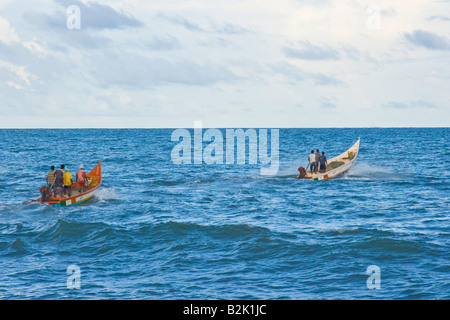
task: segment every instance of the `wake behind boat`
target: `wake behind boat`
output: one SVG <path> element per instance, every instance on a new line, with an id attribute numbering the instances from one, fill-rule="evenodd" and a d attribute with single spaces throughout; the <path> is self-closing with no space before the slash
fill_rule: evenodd
<path id="1" fill-rule="evenodd" d="M 98 164 L 87 174 L 87 184 L 84 190 L 80 186 L 78 182 L 74 182 L 71 186 L 70 196 L 63 197 L 63 196 L 56 197 L 45 187 L 41 188 L 41 197 L 28 203 L 37 202 L 44 204 L 47 204 L 53 207 L 60 207 L 72 205 L 77 205 L 83 203 L 92 198 L 100 186 L 102 181 L 101 164 L 101 159 Z"/>
<path id="2" fill-rule="evenodd" d="M 325 172 L 312 173 L 314 172 L 307 173 L 305 169 L 299 167 L 300 175 L 294 178 L 301 179 L 306 179 L 318 181 L 322 180 L 335 178 L 349 170 L 355 163 L 358 155 L 360 142 L 360 137 L 358 140 L 353 146 L 343 153 L 327 161 L 328 163 Z M 302 169 L 305 170 L 302 175 Z"/>

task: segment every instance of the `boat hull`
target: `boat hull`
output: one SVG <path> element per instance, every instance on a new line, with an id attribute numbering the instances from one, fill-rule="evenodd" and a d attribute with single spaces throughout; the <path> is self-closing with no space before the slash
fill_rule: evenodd
<path id="1" fill-rule="evenodd" d="M 84 203 L 90 199 L 95 195 L 96 191 L 96 190 L 93 191 L 87 194 L 81 194 L 73 197 L 65 198 L 61 199 L 60 201 L 50 202 L 42 202 L 48 204 L 53 207 L 63 207 L 71 205 L 78 205 Z"/>

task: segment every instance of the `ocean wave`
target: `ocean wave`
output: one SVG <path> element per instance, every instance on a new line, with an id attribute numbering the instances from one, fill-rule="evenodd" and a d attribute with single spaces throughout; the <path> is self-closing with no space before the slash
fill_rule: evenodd
<path id="1" fill-rule="evenodd" d="M 269 229 L 262 227 L 243 224 L 208 225 L 197 224 L 190 222 L 185 222 L 169 221 L 167 222 L 161 223 L 152 227 L 154 232 L 168 232 L 179 235 L 185 235 L 193 233 L 204 233 L 204 234 L 218 237 L 231 238 L 249 236 L 257 234 L 267 234 L 271 232 Z"/>
<path id="2" fill-rule="evenodd" d="M 169 180 L 165 180 L 160 179 L 152 181 L 152 184 L 155 186 L 175 186 L 184 184 L 188 181 L 184 179 Z"/>
<path id="3" fill-rule="evenodd" d="M 320 234 L 331 235 L 339 235 L 337 236 L 344 235 L 356 235 L 360 234 L 365 231 L 364 230 L 364 229 L 357 227 L 341 227 L 341 228 L 321 229 L 315 231 Z"/>
<path id="4" fill-rule="evenodd" d="M 70 240 L 73 241 L 82 238 L 88 239 L 92 233 L 101 230 L 109 229 L 110 228 L 108 224 L 101 222 L 83 222 L 67 221 L 63 219 L 57 219 L 57 221 L 52 225 L 41 231 L 37 236 L 36 240 L 41 242 Z"/>
<path id="5" fill-rule="evenodd" d="M 29 251 L 29 247 L 27 243 L 21 238 L 18 238 L 8 244 L 4 251 L 7 256 L 20 255 L 24 255 L 28 253 Z"/>
<path id="6" fill-rule="evenodd" d="M 87 243 L 91 242 L 95 242 L 99 243 L 118 240 L 122 237 L 127 238 L 135 238 L 138 242 L 140 237 L 147 237 L 163 238 L 167 240 L 174 239 L 180 239 L 177 237 L 191 236 L 196 235 L 210 237 L 218 239 L 255 238 L 263 238 L 270 237 L 291 239 L 293 237 L 279 232 L 275 232 L 265 227 L 243 224 L 208 225 L 189 222 L 183 222 L 171 221 L 154 224 L 142 223 L 134 224 L 132 223 L 126 226 L 112 225 L 102 222 L 92 222 L 70 221 L 60 218 L 53 224 L 43 229 L 41 227 L 30 232 L 24 235 L 29 236 L 33 235 L 34 240 L 38 242 L 58 242 L 83 240 Z"/>
<path id="7" fill-rule="evenodd" d="M 354 248 L 366 250 L 383 252 L 383 255 L 388 254 L 396 253 L 397 254 L 425 254 L 429 249 L 429 244 L 425 244 L 421 241 L 399 237 L 382 237 L 384 238 L 365 239 L 357 244 Z"/>
<path id="8" fill-rule="evenodd" d="M 15 200 L 10 200 L 13 202 L 6 204 L 0 205 L 0 219 L 3 219 L 3 221 L 9 221 L 16 218 L 21 217 L 25 217 L 31 214 L 48 214 L 55 211 L 52 207 L 35 202 L 29 204 L 27 200 L 23 202 Z"/>

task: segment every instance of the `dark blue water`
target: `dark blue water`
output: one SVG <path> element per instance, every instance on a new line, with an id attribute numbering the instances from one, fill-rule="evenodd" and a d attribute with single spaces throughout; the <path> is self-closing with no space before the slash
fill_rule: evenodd
<path id="1" fill-rule="evenodd" d="M 171 152 L 176 143 L 171 141 L 172 130 L 110 129 L 68 130 L 0 130 L 0 299 L 450 299 L 450 260 L 449 181 L 450 153 L 448 128 L 406 129 L 280 129 L 280 170 L 275 176 L 261 176 L 258 164 L 173 165 Z M 86 204 L 59 209 L 26 201 L 39 197 L 38 187 L 42 185 L 50 165 L 67 164 L 73 173 L 81 162 L 89 171 L 99 159 L 103 160 L 103 184 L 99 193 Z M 351 146 L 361 136 L 361 147 L 356 165 L 345 175 L 335 180 L 316 182 L 293 179 L 298 167 L 306 165 L 306 157 L 312 148 L 324 149 L 330 157 L 339 154 Z M 69 289 L 67 269 L 73 264 L 80 268 L 80 289 Z M 367 267 L 379 266 L 380 289 L 369 289 Z"/>

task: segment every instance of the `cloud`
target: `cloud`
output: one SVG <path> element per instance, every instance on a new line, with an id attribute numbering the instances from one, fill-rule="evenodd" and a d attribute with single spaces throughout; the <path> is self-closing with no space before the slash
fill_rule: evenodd
<path id="1" fill-rule="evenodd" d="M 23 46 L 32 52 L 34 52 L 43 57 L 44 56 L 48 53 L 47 52 L 38 41 L 36 38 L 31 39 L 33 40 L 23 42 Z"/>
<path id="2" fill-rule="evenodd" d="M 176 38 L 172 36 L 167 36 L 163 37 L 161 36 L 154 36 L 150 41 L 146 42 L 146 48 L 153 50 L 170 50 L 179 49 L 182 47 L 180 41 Z"/>
<path id="3" fill-rule="evenodd" d="M 45 56 L 47 53 L 35 36 L 32 40 L 22 41 L 19 37 L 15 29 L 11 28 L 10 23 L 5 19 L 0 16 L 0 48 L 2 48 L 2 55 L 3 57 L 7 56 L 9 52 L 13 51 L 13 55 L 17 55 L 16 49 L 17 51 L 20 46 L 22 46 L 32 52 L 36 53 L 41 56 Z"/>
<path id="4" fill-rule="evenodd" d="M 270 71 L 284 76 L 295 81 L 304 81 L 306 73 L 301 69 L 292 64 L 291 64 L 287 62 L 282 62 L 273 65 L 270 67 Z"/>
<path id="5" fill-rule="evenodd" d="M 416 30 L 411 33 L 406 33 L 405 36 L 406 40 L 407 40 L 414 45 L 427 48 L 433 50 L 450 50 L 450 41 L 446 37 L 437 35 L 437 34 L 428 31 L 420 30 Z"/>
<path id="6" fill-rule="evenodd" d="M 8 86 L 13 87 L 17 89 L 22 89 L 26 86 L 30 85 L 32 80 L 36 80 L 37 76 L 29 72 L 26 67 L 22 65 L 18 65 L 8 62 L 0 60 L 0 70 L 3 69 L 7 73 L 1 77 L 4 79 L 9 79 L 5 81 Z M 4 72 L 0 72 L 1 75 Z"/>
<path id="7" fill-rule="evenodd" d="M 450 21 L 450 17 L 439 15 L 434 15 L 429 17 L 425 20 L 431 21 L 436 20 L 446 21 Z"/>
<path id="8" fill-rule="evenodd" d="M 228 22 L 219 22 L 211 18 L 210 23 L 212 30 L 212 32 L 221 34 L 232 35 L 245 34 L 250 32 L 248 29 L 239 25 Z"/>
<path id="9" fill-rule="evenodd" d="M 315 81 L 313 82 L 317 85 L 329 85 L 340 86 L 344 85 L 344 82 L 332 76 L 327 75 L 319 73 L 313 73 L 309 76 Z"/>
<path id="10" fill-rule="evenodd" d="M 191 31 L 197 31 L 206 32 L 206 30 L 202 27 L 197 24 L 196 24 L 181 16 L 177 15 L 170 15 L 170 16 L 159 12 L 158 17 L 162 18 L 167 20 L 174 24 L 181 26 Z"/>
<path id="11" fill-rule="evenodd" d="M 88 49 L 92 50 L 106 47 L 106 46 L 113 41 L 108 38 L 100 35 L 90 33 L 83 30 L 62 30 L 59 35 L 67 45 L 61 49 L 64 51 L 68 48 L 72 47 L 79 48 Z M 53 48 L 57 49 L 58 47 L 57 45 Z"/>
<path id="12" fill-rule="evenodd" d="M 236 75 L 226 67 L 212 62 L 205 62 L 200 64 L 190 60 L 182 59 L 173 62 L 163 58 L 157 58 L 126 52 L 119 52 L 110 54 L 99 54 L 92 58 L 90 67 L 91 73 L 101 87 L 122 86 L 134 89 L 140 89 L 169 84 L 198 85 L 198 86 L 211 85 L 220 82 L 231 82 L 239 79 Z"/>
<path id="13" fill-rule="evenodd" d="M 207 18 L 208 21 L 202 25 L 193 22 L 179 15 L 167 15 L 159 12 L 158 17 L 167 20 L 173 24 L 177 25 L 194 32 L 199 32 L 215 34 L 232 35 L 243 34 L 251 32 L 246 28 L 239 25 L 228 22 L 220 22 L 212 18 Z"/>
<path id="14" fill-rule="evenodd" d="M 386 108 L 399 109 L 422 108 L 426 108 L 428 109 L 437 108 L 436 105 L 427 101 L 421 100 L 416 100 L 414 101 L 390 101 L 383 104 L 382 107 Z"/>
<path id="15" fill-rule="evenodd" d="M 344 82 L 338 79 L 331 75 L 327 75 L 322 73 L 308 72 L 310 71 L 303 70 L 292 64 L 287 62 L 281 62 L 271 66 L 270 71 L 283 76 L 296 82 L 301 81 L 312 81 L 316 85 L 330 85 L 339 86 L 344 85 Z"/>
<path id="16" fill-rule="evenodd" d="M 17 43 L 21 41 L 20 40 L 16 32 L 13 28 L 11 28 L 9 21 L 0 16 L 0 41 L 8 45 L 9 45 L 13 43 Z"/>
<path id="17" fill-rule="evenodd" d="M 298 41 L 299 47 L 283 47 L 282 51 L 286 57 L 304 60 L 338 60 L 342 58 L 339 52 L 331 47 L 319 46 L 311 44 L 309 41 Z"/>
<path id="18" fill-rule="evenodd" d="M 335 103 L 336 98 L 331 98 L 323 97 L 321 98 L 320 107 L 322 108 L 329 109 L 333 109 L 337 108 L 337 105 Z"/>

